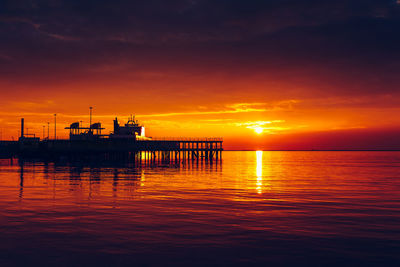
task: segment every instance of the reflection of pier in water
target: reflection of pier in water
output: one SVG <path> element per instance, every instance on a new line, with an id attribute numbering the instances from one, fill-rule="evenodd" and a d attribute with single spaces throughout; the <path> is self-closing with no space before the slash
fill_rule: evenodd
<path id="1" fill-rule="evenodd" d="M 19 194 L 19 199 L 21 200 L 23 198 L 23 194 L 24 180 L 24 166 L 23 162 L 20 162 L 20 182 L 19 187 L 20 185 Z"/>
<path id="2" fill-rule="evenodd" d="M 200 174 L 205 172 L 208 175 L 212 173 L 221 172 L 222 166 L 221 161 L 206 162 L 208 161 L 189 161 L 184 164 L 175 164 L 173 161 L 168 164 L 158 164 L 148 160 L 141 163 L 119 163 L 111 164 L 110 162 L 103 164 L 78 163 L 74 162 L 52 163 L 40 161 L 29 161 L 19 160 L 19 196 L 20 200 L 29 197 L 29 190 L 31 183 L 40 184 L 50 192 L 53 200 L 68 196 L 78 199 L 95 199 L 98 197 L 107 197 L 115 199 L 119 197 L 135 198 L 136 194 L 143 188 L 150 189 L 152 181 L 144 179 L 148 173 L 150 178 L 154 172 L 162 173 L 167 184 L 175 181 L 169 179 L 178 173 L 182 174 L 196 172 Z"/>

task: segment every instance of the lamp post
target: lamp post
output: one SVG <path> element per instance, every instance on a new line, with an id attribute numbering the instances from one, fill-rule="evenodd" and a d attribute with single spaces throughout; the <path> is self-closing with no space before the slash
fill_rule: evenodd
<path id="1" fill-rule="evenodd" d="M 49 139 L 49 126 L 50 122 L 47 122 L 48 127 L 47 128 L 47 139 Z"/>
<path id="2" fill-rule="evenodd" d="M 91 133 L 92 121 L 92 111 L 93 107 L 90 107 L 90 125 L 89 126 L 90 130 L 89 130 Z"/>
<path id="3" fill-rule="evenodd" d="M 54 114 L 54 122 L 55 126 L 54 131 L 54 139 L 56 140 L 57 139 L 56 132 L 56 115 L 58 114 Z"/>

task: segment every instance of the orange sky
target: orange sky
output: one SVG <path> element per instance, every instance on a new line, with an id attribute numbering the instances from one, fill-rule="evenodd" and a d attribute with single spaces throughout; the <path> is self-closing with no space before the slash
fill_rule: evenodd
<path id="1" fill-rule="evenodd" d="M 25 117 L 28 131 L 42 137 L 42 127 L 51 121 L 51 138 L 53 134 L 53 114 L 57 112 L 58 136 L 66 138 L 68 133 L 63 128 L 76 121 L 88 122 L 89 105 L 94 107 L 94 121 L 101 121 L 109 133 L 115 115 L 124 122 L 131 113 L 145 125 L 148 136 L 223 137 L 225 149 L 400 149 L 400 114 L 400 83 L 398 72 L 400 65 L 400 16 L 398 5 L 391 1 L 354 1 L 354 7 L 343 0 L 331 2 L 295 1 L 264 1 L 245 2 L 174 1 L 170 3 L 154 0 L 151 4 L 120 2 L 114 4 L 112 11 L 106 1 L 99 1 L 95 6 L 88 3 L 73 4 L 69 1 L 32 3 L 24 5 L 8 1 L 0 11 L 0 130 L 2 140 L 17 138 L 20 118 Z"/>
<path id="2" fill-rule="evenodd" d="M 175 90 L 160 91 L 154 96 L 149 85 L 155 82 L 145 82 L 131 87 L 115 83 L 114 87 L 107 85 L 103 88 L 96 86 L 89 88 L 78 84 L 71 86 L 75 90 L 69 90 L 61 85 L 56 92 L 46 88 L 28 90 L 24 100 L 11 92 L 7 98 L 2 98 L 0 125 L 3 139 L 17 138 L 19 128 L 19 120 L 23 115 L 29 132 L 42 137 L 42 127 L 46 126 L 45 133 L 47 137 L 47 122 L 50 121 L 50 137 L 54 135 L 54 119 L 53 114 L 57 113 L 58 138 L 67 138 L 68 131 L 63 129 L 71 123 L 82 120 L 84 125 L 89 123 L 89 105 L 94 106 L 93 121 L 101 121 L 108 132 L 112 130 L 112 120 L 116 116 L 124 123 L 131 113 L 145 125 L 147 135 L 157 137 L 194 137 L 225 137 L 225 149 L 392 149 L 397 140 L 388 144 L 384 137 L 398 132 L 399 116 L 392 116 L 400 113 L 399 108 L 395 105 L 383 108 L 363 105 L 371 101 L 390 103 L 390 97 L 380 99 L 335 97 L 329 98 L 301 99 L 292 98 L 271 100 L 268 93 L 246 94 L 246 89 L 237 90 L 234 84 L 225 83 L 225 87 L 235 88 L 229 94 L 227 88 L 218 92 L 217 87 L 223 84 L 194 84 L 178 79 L 167 87 L 182 87 Z M 201 88 L 215 87 L 215 94 Z M 254 83 L 254 87 L 264 87 L 270 89 L 267 85 Z M 130 88 L 144 88 L 138 91 Z M 252 81 L 248 80 L 249 88 Z M 189 89 L 185 92 L 186 85 Z"/>

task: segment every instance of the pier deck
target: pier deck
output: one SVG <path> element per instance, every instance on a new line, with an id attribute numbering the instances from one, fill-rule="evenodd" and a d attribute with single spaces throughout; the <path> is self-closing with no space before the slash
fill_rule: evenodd
<path id="1" fill-rule="evenodd" d="M 96 158 L 104 160 L 136 159 L 140 157 L 144 157 L 150 160 L 173 161 L 184 160 L 221 160 L 223 148 L 222 144 L 223 142 L 222 138 L 161 138 L 144 140 L 109 138 L 102 138 L 94 140 L 43 140 L 36 142 L 31 142 L 28 140 L 20 140 L 13 145 L 11 154 L 20 157 L 54 159 L 62 157 L 66 157 L 75 159 L 86 158 Z"/>

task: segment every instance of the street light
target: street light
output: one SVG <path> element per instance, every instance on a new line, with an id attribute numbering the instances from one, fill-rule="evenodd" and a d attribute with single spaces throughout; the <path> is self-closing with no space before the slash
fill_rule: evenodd
<path id="1" fill-rule="evenodd" d="M 49 141 L 49 126 L 50 122 L 47 122 L 48 127 L 47 130 L 47 138 Z"/>
<path id="2" fill-rule="evenodd" d="M 54 114 L 54 120 L 55 126 L 54 131 L 54 135 L 55 139 L 54 137 L 55 141 L 57 139 L 56 132 L 56 115 L 58 114 Z"/>
<path id="3" fill-rule="evenodd" d="M 90 132 L 91 132 L 92 118 L 92 111 L 93 107 L 90 107 L 90 126 L 89 124 Z"/>

